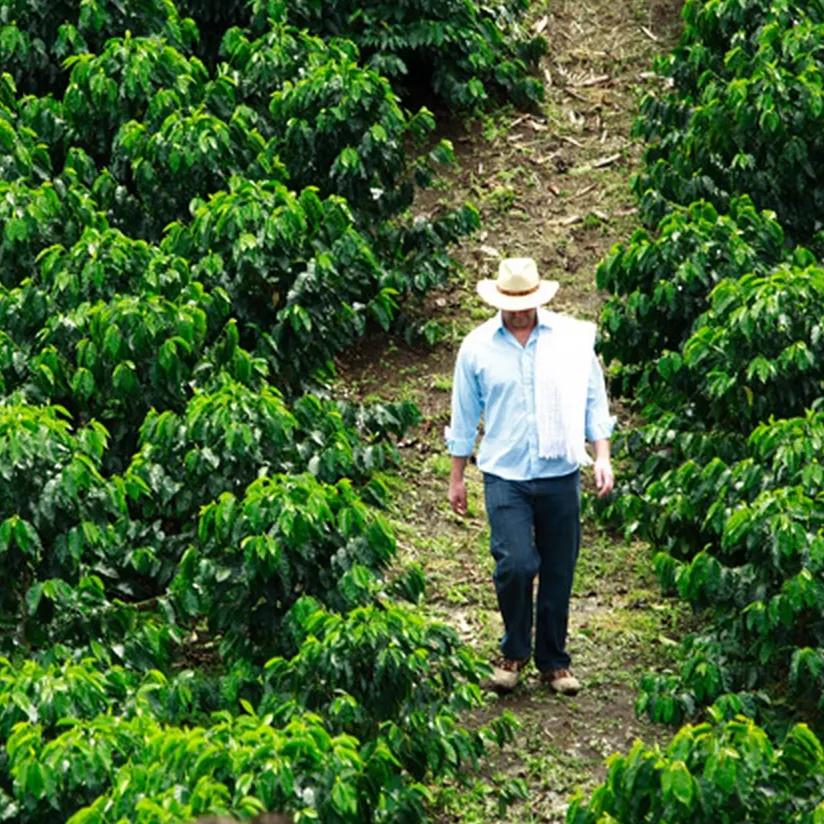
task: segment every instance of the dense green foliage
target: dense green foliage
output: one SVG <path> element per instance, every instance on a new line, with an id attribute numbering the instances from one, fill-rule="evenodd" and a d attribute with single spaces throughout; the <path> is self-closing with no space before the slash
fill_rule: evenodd
<path id="1" fill-rule="evenodd" d="M 680 677 L 650 676 L 642 685 L 646 693 L 640 705 L 661 721 L 677 719 L 726 692 L 768 687 L 785 681 L 799 705 L 814 706 L 820 699 L 824 662 L 822 566 L 821 519 L 816 502 L 824 484 L 824 470 L 817 460 L 824 437 L 824 423 L 819 412 L 806 417 L 760 425 L 749 439 L 744 459 L 730 463 L 719 458 L 691 458 L 663 475 L 632 503 L 642 534 L 660 548 L 655 563 L 663 584 L 698 607 L 713 610 L 713 627 L 690 639 Z"/>
<path id="2" fill-rule="evenodd" d="M 488 741 L 504 742 L 512 731 L 508 716 L 470 735 L 457 724 L 456 711 L 480 702 L 477 687 L 462 681 L 483 670 L 447 627 L 428 624 L 396 606 L 383 618 L 379 612 L 358 610 L 337 618 L 307 598 L 297 606 L 290 635 L 300 651 L 288 662 L 275 658 L 264 671 L 241 658 L 221 677 L 185 669 L 169 677 L 156 670 L 142 674 L 112 664 L 103 657 L 49 665 L 0 661 L 0 732 L 8 735 L 8 771 L 13 780 L 0 808 L 7 820 L 38 823 L 59 810 L 73 822 L 108 821 L 111 809 L 138 821 L 185 822 L 205 812 L 247 814 L 273 809 L 300 811 L 305 818 L 343 822 L 368 820 L 410 822 L 425 820 L 429 791 L 419 781 L 433 770 L 446 776 L 477 760 Z M 333 661 L 345 650 L 359 668 L 366 666 L 383 678 L 353 678 L 344 661 L 327 668 L 330 690 L 327 701 L 318 701 L 319 689 L 304 693 L 300 679 L 321 661 Z M 418 695 L 407 678 L 411 661 L 427 674 L 425 691 Z M 346 620 L 346 636 L 332 635 L 335 620 Z M 302 639 L 303 633 L 325 625 L 329 631 Z"/>
<path id="3" fill-rule="evenodd" d="M 785 257 L 783 231 L 772 215 L 757 212 L 745 195 L 733 203 L 729 214 L 721 215 L 708 203 L 700 201 L 685 209 L 676 207 L 660 224 L 654 238 L 647 230 L 639 229 L 627 244 L 618 246 L 598 269 L 597 284 L 612 294 L 602 313 L 604 340 L 601 351 L 608 362 L 616 358 L 620 363 L 612 374 L 614 388 L 626 394 L 634 390 L 644 402 L 656 396 L 657 371 L 655 364 L 662 350 L 678 351 L 690 335 L 696 320 L 708 307 L 708 296 L 713 287 L 723 279 L 735 279 L 752 272 L 766 274 Z"/>
<path id="4" fill-rule="evenodd" d="M 567 817 L 568 824 L 649 824 L 666 821 L 670 824 L 698 824 L 709 821 L 743 824 L 747 822 L 774 822 L 778 824 L 818 824 L 824 816 L 824 802 L 819 803 L 824 793 L 824 747 L 806 725 L 797 725 L 786 737 L 781 747 L 775 747 L 763 731 L 748 719 L 741 717 L 732 720 L 684 727 L 663 752 L 637 743 L 627 756 L 612 756 L 606 783 L 597 789 L 588 804 L 574 800 Z"/>
<path id="5" fill-rule="evenodd" d="M 298 0 L 289 3 L 289 20 L 316 32 L 334 36 L 344 33 L 358 43 L 371 65 L 390 77 L 423 76 L 437 93 L 454 105 L 466 108 L 487 102 L 491 93 L 503 93 L 522 105 L 543 98 L 543 85 L 528 75 L 546 49 L 546 41 L 539 37 L 528 37 L 518 25 L 518 16 L 528 8 L 527 0 L 505 0 L 481 6 L 469 0 L 418 0 L 353 2 L 349 0 Z"/>
<path id="6" fill-rule="evenodd" d="M 433 141 L 434 117 L 426 108 L 408 111 L 392 84 L 417 59 L 432 63 L 434 89 L 455 107 L 469 108 L 501 94 L 532 102 L 542 88 L 531 76 L 544 41 L 526 38 L 516 22 L 522 3 L 395 6 L 398 27 L 377 44 L 373 19 L 387 10 L 263 2 L 72 0 L 53 2 L 0 1 L 0 575 L 0 821 L 182 824 L 203 813 L 248 816 L 271 809 L 338 824 L 426 821 L 431 777 L 459 777 L 514 728 L 508 715 L 469 733 L 457 713 L 482 705 L 479 680 L 489 671 L 447 627 L 424 621 L 394 599 L 419 600 L 425 588 L 419 568 L 394 569 L 396 542 L 379 510 L 388 500 L 381 472 L 399 460 L 395 443 L 420 417 L 411 403 L 359 404 L 334 400 L 329 386 L 338 356 L 372 328 L 420 334 L 405 309 L 448 280 L 451 245 L 479 225 L 471 206 L 428 216 L 411 213 L 415 191 L 453 158 L 450 143 Z"/>
<path id="7" fill-rule="evenodd" d="M 824 114 L 823 62 L 820 45 L 824 30 L 824 11 L 816 0 L 801 3 L 769 0 L 688 0 L 684 12 L 685 28 L 680 47 L 658 64 L 658 70 L 675 83 L 667 95 L 649 95 L 642 104 L 642 114 L 636 124 L 636 133 L 653 143 L 646 152 L 646 169 L 636 178 L 635 189 L 641 199 L 647 219 L 656 223 L 672 202 L 685 205 L 704 198 L 725 212 L 733 198 L 747 193 L 759 209 L 773 209 L 792 238 L 808 244 L 822 227 L 818 218 L 824 199 L 822 180 L 822 118 Z"/>
<path id="8" fill-rule="evenodd" d="M 547 46 L 543 38 L 528 35 L 518 20 L 528 6 L 525 0 L 498 0 L 480 7 L 469 0 L 442 2 L 407 0 L 401 3 L 372 0 L 368 3 L 266 0 L 219 2 L 212 0 L 147 0 L 126 4 L 111 0 L 94 0 L 90 2 L 5 0 L 0 10 L 0 61 L 26 93 L 42 94 L 63 90 L 66 81 L 62 69 L 65 59 L 84 54 L 99 54 L 108 48 L 108 39 L 129 31 L 135 38 L 162 37 L 173 49 L 192 51 L 207 68 L 214 69 L 225 55 L 224 33 L 246 28 L 255 37 L 268 34 L 271 21 L 283 21 L 328 39 L 347 38 L 362 51 L 366 65 L 393 79 L 423 71 L 423 82 L 455 108 L 471 108 L 501 93 L 520 103 L 531 103 L 543 97 L 543 85 L 530 75 Z M 278 63 L 288 63 L 297 56 L 292 51 L 277 56 Z"/>
<path id="9" fill-rule="evenodd" d="M 635 393 L 641 424 L 622 438 L 628 469 L 622 495 L 605 507 L 603 515 L 651 544 L 656 573 L 665 591 L 692 604 L 705 626 L 684 638 L 675 671 L 651 672 L 642 679 L 637 708 L 655 720 L 677 724 L 708 710 L 712 723 L 683 729 L 664 753 L 636 746 L 628 756 L 614 758 L 607 781 L 586 804 L 579 800 L 570 810 L 568 822 L 822 821 L 821 744 L 800 719 L 821 732 L 824 707 L 824 556 L 821 519 L 824 376 L 821 359 L 824 275 L 820 265 L 821 148 L 824 9 L 818 0 L 687 0 L 681 44 L 657 66 L 673 83 L 644 100 L 635 131 L 651 142 L 635 186 L 650 228 L 616 249 L 599 270 L 599 284 L 613 293 L 604 310 L 605 341 L 601 344 L 617 388 Z M 769 734 L 744 717 L 731 720 L 737 712 L 763 723 Z"/>
<path id="10" fill-rule="evenodd" d="M 624 440 L 634 470 L 622 496 L 606 512 L 650 541 L 659 553 L 655 563 L 664 588 L 713 613 L 711 627 L 685 640 L 681 673 L 645 679 L 640 705 L 658 719 L 678 720 L 724 693 L 769 689 L 788 677 L 801 705 L 815 704 L 824 615 L 816 535 L 817 459 L 809 444 L 820 439 L 818 413 L 824 391 L 821 356 L 824 283 L 816 256 L 802 247 L 790 245 L 774 213 L 756 211 L 753 202 L 778 214 L 796 235 L 811 238 L 814 227 L 806 226 L 795 215 L 816 216 L 814 185 L 806 183 L 794 194 L 765 191 L 745 176 L 728 192 L 738 197 L 729 204 L 708 191 L 695 192 L 709 199 L 689 204 L 656 175 L 664 163 L 698 162 L 705 146 L 720 163 L 725 145 L 706 116 L 719 101 L 706 97 L 725 84 L 738 95 L 743 117 L 759 134 L 742 131 L 734 137 L 741 152 L 761 152 L 751 170 L 776 186 L 788 185 L 808 167 L 802 156 L 786 158 L 792 168 L 780 170 L 766 158 L 814 135 L 804 118 L 820 110 L 812 96 L 821 85 L 812 66 L 805 63 L 807 94 L 797 96 L 782 72 L 782 59 L 805 61 L 809 46 L 817 55 L 821 5 L 746 2 L 687 2 L 682 44 L 661 64 L 676 82 L 672 90 L 648 98 L 639 121 L 643 129 L 668 106 L 690 112 L 683 125 L 693 137 L 648 133 L 656 141 L 647 154 L 647 198 L 670 204 L 654 235 L 639 231 L 626 246 L 617 247 L 599 271 L 599 283 L 614 293 L 604 310 L 606 337 L 602 347 L 619 387 L 634 390 L 646 420 Z M 780 136 L 770 125 L 773 109 L 746 89 L 741 66 L 755 77 L 780 83 L 795 107 Z M 686 183 L 711 180 L 706 169 L 679 177 Z M 761 107 L 763 118 L 743 116 L 749 106 Z M 813 463 L 800 465 L 797 454 L 807 454 Z"/>

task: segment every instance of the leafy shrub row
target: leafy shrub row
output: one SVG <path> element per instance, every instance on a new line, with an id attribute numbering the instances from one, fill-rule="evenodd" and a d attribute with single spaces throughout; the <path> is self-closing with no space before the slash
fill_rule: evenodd
<path id="1" fill-rule="evenodd" d="M 605 516 L 648 541 L 655 550 L 654 567 L 664 590 L 691 603 L 707 625 L 684 638 L 677 670 L 644 676 L 636 708 L 658 721 L 679 724 L 705 711 L 709 722 L 682 728 L 665 752 L 638 744 L 626 757 L 614 756 L 607 780 L 587 802 L 579 798 L 569 809 L 571 822 L 822 821 L 821 742 L 800 718 L 820 729 L 824 667 L 824 591 L 822 583 L 821 517 L 824 369 L 821 358 L 824 275 L 819 258 L 819 122 L 822 112 L 822 4 L 734 0 L 689 0 L 684 7 L 685 30 L 678 47 L 657 66 L 671 82 L 666 90 L 645 98 L 635 132 L 650 141 L 635 189 L 651 227 L 615 249 L 599 270 L 599 284 L 613 293 L 603 312 L 606 337 L 602 345 L 616 388 L 636 394 L 641 424 L 622 439 L 630 477 L 620 498 L 606 507 Z"/>
<path id="2" fill-rule="evenodd" d="M 8 736 L 8 781 L 0 779 L 0 820 L 36 822 L 58 811 L 70 821 L 105 821 L 112 809 L 141 821 L 185 822 L 198 815 L 230 812 L 241 815 L 275 808 L 338 822 L 361 820 L 425 821 L 428 790 L 419 781 L 432 772 L 449 776 L 476 762 L 489 741 L 505 742 L 512 736 L 512 719 L 506 716 L 470 734 L 457 724 L 457 711 L 481 704 L 476 675 L 486 670 L 466 651 L 451 628 L 429 624 L 398 607 L 357 609 L 341 619 L 307 598 L 292 610 L 290 633 L 298 651 L 291 660 L 273 659 L 264 671 L 241 659 L 222 676 L 189 670 L 166 676 L 156 670 L 139 676 L 133 669 L 113 666 L 108 656 L 48 664 L 0 662 L 0 727 Z M 421 685 L 420 692 L 411 685 L 410 667 Z M 318 664 L 325 663 L 321 685 L 316 680 Z"/>
<path id="3" fill-rule="evenodd" d="M 482 7 L 466 0 L 437 3 L 413 0 L 393 5 L 377 0 L 365 4 L 300 2 L 286 4 L 279 0 L 217 2 L 146 0 L 126 6 L 113 0 L 94 0 L 90 2 L 12 2 L 5 3 L 0 18 L 0 58 L 24 92 L 40 95 L 62 91 L 65 79 L 62 70 L 65 61 L 89 53 L 101 53 L 110 39 L 128 31 L 136 37 L 162 38 L 174 49 L 193 50 L 210 70 L 217 67 L 226 50 L 222 34 L 246 27 L 256 35 L 283 21 L 329 39 L 344 37 L 357 44 L 369 66 L 392 79 L 423 71 L 426 84 L 454 108 L 468 109 L 503 94 L 518 104 L 529 104 L 543 98 L 543 84 L 531 76 L 546 48 L 546 40 L 528 34 L 518 20 L 528 7 L 524 0 L 498 0 Z"/>
<path id="4" fill-rule="evenodd" d="M 521 38 L 514 3 L 486 8 L 457 4 L 452 22 L 424 3 L 405 8 L 393 41 L 373 49 L 370 18 L 337 5 L 339 31 L 297 29 L 306 6 L 270 3 L 67 2 L 3 3 L 0 12 L 0 455 L 0 670 L 0 822 L 186 821 L 205 813 L 245 816 L 274 808 L 329 822 L 426 821 L 427 781 L 476 767 L 490 741 L 504 741 L 513 728 L 509 717 L 469 733 L 457 713 L 481 705 L 480 678 L 488 672 L 447 627 L 426 622 L 393 601 L 420 599 L 424 585 L 418 568 L 388 574 L 396 543 L 377 507 L 387 502 L 380 472 L 399 458 L 393 442 L 419 419 L 411 403 L 359 405 L 333 400 L 326 382 L 340 353 L 371 326 L 416 332 L 402 308 L 447 281 L 451 245 L 479 224 L 470 206 L 429 217 L 412 213 L 414 195 L 452 155 L 450 144 L 431 140 L 435 120 L 428 110 L 407 111 L 380 68 L 420 57 L 434 62 L 439 92 L 455 106 L 472 106 L 502 91 L 524 101 L 537 99 L 540 86 L 526 75 L 542 52 L 542 40 Z"/>
<path id="5" fill-rule="evenodd" d="M 720 211 L 727 211 L 732 199 L 746 193 L 759 209 L 773 209 L 794 242 L 811 244 L 822 227 L 817 217 L 824 196 L 820 176 L 822 145 L 820 136 L 824 108 L 820 44 L 824 30 L 820 4 L 729 0 L 709 3 L 698 0 L 685 4 L 685 28 L 680 47 L 669 57 L 658 62 L 657 69 L 674 82 L 670 93 L 645 98 L 634 132 L 652 142 L 645 155 L 645 169 L 634 183 L 648 221 L 656 223 L 673 203 L 685 205 L 702 198 L 712 202 Z"/>
<path id="6" fill-rule="evenodd" d="M 406 0 L 400 3 L 371 0 L 367 3 L 343 2 L 313 2 L 298 0 L 287 7 L 289 20 L 326 36 L 336 36 L 344 32 L 360 46 L 370 65 L 391 78 L 419 77 L 421 72 L 437 94 L 456 107 L 467 108 L 488 103 L 491 95 L 501 93 L 521 105 L 533 103 L 543 98 L 543 85 L 530 74 L 546 50 L 546 42 L 542 37 L 528 36 L 518 23 L 518 16 L 526 11 L 528 4 L 523 0 L 512 0 L 480 6 L 468 0 L 450 0 L 436 3 L 429 0 Z"/>
<path id="7" fill-rule="evenodd" d="M 809 413 L 806 417 L 761 424 L 750 437 L 743 459 L 731 463 L 718 458 L 691 458 L 665 473 L 626 505 L 626 516 L 637 519 L 640 533 L 660 550 L 654 562 L 663 585 L 701 609 L 712 609 L 712 629 L 691 639 L 679 678 L 650 677 L 641 685 L 647 692 L 640 705 L 658 719 L 676 720 L 724 693 L 784 684 L 780 692 L 790 689 L 798 706 L 814 707 L 819 703 L 824 672 L 821 574 L 823 558 L 818 534 L 822 526 L 816 503 L 824 478 L 817 451 L 824 438 L 824 423 L 820 413 Z M 679 689 L 662 689 L 668 682 Z"/>
<path id="8" fill-rule="evenodd" d="M 637 743 L 627 756 L 612 756 L 606 782 L 594 792 L 590 801 L 585 803 L 580 798 L 571 804 L 567 818 L 568 824 L 599 824 L 606 822 L 637 824 L 665 821 L 675 824 L 698 824 L 707 820 L 732 822 L 769 821 L 778 824 L 818 824 L 824 815 L 822 768 L 824 748 L 807 726 L 800 723 L 790 731 L 779 748 L 774 746 L 766 734 L 749 719 L 738 717 L 727 722 L 717 718 L 710 722 L 682 728 L 664 751 Z"/>
<path id="9" fill-rule="evenodd" d="M 0 477 L 0 569 L 10 582 L 2 594 L 2 613 L 29 642 L 64 641 L 76 629 L 68 617 L 81 608 L 76 599 L 92 599 L 82 611 L 84 620 L 112 608 L 111 599 L 135 602 L 161 596 L 177 576 L 181 614 L 208 615 L 214 610 L 229 616 L 236 632 L 254 646 L 254 638 L 262 634 L 264 646 L 278 636 L 271 612 L 266 623 L 258 623 L 260 587 L 281 617 L 303 592 L 332 596 L 338 578 L 356 562 L 378 571 L 391 558 L 395 546 L 384 525 L 366 510 L 350 480 L 360 481 L 375 503 L 382 503 L 385 494 L 373 475 L 394 459 L 395 451 L 389 440 L 417 420 L 417 411 L 407 404 L 377 406 L 365 411 L 304 395 L 291 411 L 276 391 L 265 386 L 256 392 L 227 378 L 216 392 L 194 397 L 182 418 L 172 413 L 150 413 L 141 431 L 137 454 L 122 475 L 104 475 L 102 461 L 108 435 L 97 421 L 73 433 L 62 409 L 19 404 L 0 405 L 0 454 L 5 458 Z M 255 514 L 252 520 L 233 521 L 244 508 Z M 216 629 L 228 632 L 227 622 L 216 618 Z M 203 587 L 207 600 L 195 597 Z M 211 554 L 219 566 L 206 563 Z"/>
<path id="10" fill-rule="evenodd" d="M 169 331 L 157 338 L 159 319 L 137 337 L 149 347 L 145 353 L 123 350 L 124 369 L 148 375 L 162 359 L 181 369 L 158 365 L 175 386 L 188 380 L 192 365 L 215 340 L 230 309 L 241 323 L 241 342 L 257 350 L 278 380 L 293 388 L 328 368 L 339 351 L 363 334 L 370 319 L 388 329 L 403 296 L 418 297 L 444 281 L 450 262 L 447 245 L 477 226 L 477 214 L 467 207 L 429 222 L 411 220 L 412 177 L 425 184 L 436 161 L 448 161 L 452 152 L 445 142 L 410 164 L 407 145 L 424 139 L 435 123 L 426 110 L 407 118 L 383 77 L 357 66 L 355 52 L 284 30 L 265 53 L 274 63 L 277 52 L 294 44 L 319 71 L 296 75 L 299 63 L 276 64 L 264 87 L 281 86 L 270 107 L 260 94 L 255 109 L 238 97 L 230 65 L 212 79 L 200 62 L 153 38 L 113 38 L 102 55 L 81 55 L 71 65 L 71 81 L 61 100 L 19 98 L 7 77 L 5 103 L 9 157 L 32 157 L 27 144 L 38 150 L 37 162 L 11 167 L 4 205 L 3 281 L 25 324 L 7 343 L 6 361 L 17 360 L 7 390 L 26 380 L 18 365 L 29 361 L 46 317 L 57 327 L 66 313 L 74 335 L 60 338 L 56 361 L 76 361 L 85 323 L 106 327 L 125 312 L 139 324 L 145 314 L 165 313 L 172 324 L 177 304 L 195 304 L 200 317 L 185 321 L 198 332 L 194 341 Z M 69 387 L 81 402 L 96 394 L 91 375 L 70 373 L 38 386 L 42 399 L 65 404 L 59 393 Z M 128 289 L 140 304 L 107 305 Z M 188 362 L 180 363 L 178 345 L 168 337 L 179 337 Z M 136 395 L 140 389 L 122 368 L 121 376 Z M 130 237 L 136 232 L 152 244 L 144 247 Z M 119 362 L 98 364 L 113 375 Z M 66 266 L 82 281 L 67 280 Z M 155 305 L 160 296 L 176 305 Z"/>
<path id="11" fill-rule="evenodd" d="M 634 393 L 644 404 L 656 396 L 657 362 L 663 350 L 679 351 L 691 334 L 697 318 L 708 309 L 710 292 L 722 280 L 736 280 L 747 273 L 766 274 L 786 258 L 783 229 L 771 214 L 757 212 L 747 195 L 733 202 L 729 214 L 721 214 L 709 203 L 700 200 L 686 208 L 676 207 L 658 226 L 654 236 L 640 228 L 628 243 L 617 246 L 598 268 L 597 284 L 611 294 L 602 312 L 604 339 L 601 348 L 605 360 L 617 362 L 611 374 L 614 389 L 626 395 Z"/>
<path id="12" fill-rule="evenodd" d="M 798 224 L 785 209 L 791 202 L 806 215 L 815 215 L 814 196 L 762 196 L 756 186 L 743 179 L 726 214 L 717 198 L 682 207 L 667 185 L 649 176 L 650 194 L 673 205 L 654 235 L 639 231 L 628 245 L 616 248 L 599 270 L 599 283 L 613 294 L 604 310 L 604 355 L 617 362 L 612 374 L 619 388 L 634 390 L 646 422 L 625 441 L 634 468 L 625 495 L 610 511 L 659 549 L 656 565 L 662 584 L 702 609 L 712 609 L 712 628 L 687 640 L 680 675 L 646 679 L 640 705 L 658 719 L 679 720 L 725 692 L 770 688 L 788 672 L 798 701 L 815 703 L 824 603 L 817 591 L 818 559 L 814 508 L 816 465 L 800 468 L 789 457 L 821 424 L 812 412 L 824 394 L 824 366 L 820 359 L 824 274 L 813 252 L 789 244 L 774 212 L 756 210 L 752 202 L 778 213 L 798 237 Z M 724 150 L 704 115 L 719 104 L 716 92 L 724 83 L 739 96 L 740 116 L 767 104 L 746 90 L 742 65 L 755 77 L 780 81 L 783 59 L 804 61 L 808 44 L 817 42 L 820 9 L 781 4 L 712 2 L 685 6 L 685 31 L 680 47 L 662 64 L 677 83 L 662 97 L 650 97 L 638 123 L 648 124 L 655 105 L 693 107 L 693 94 L 704 94 L 701 107 L 692 108 L 680 136 L 660 139 L 648 151 L 647 168 L 652 176 L 665 160 L 675 168 L 688 144 L 690 163 L 711 147 L 715 163 Z M 740 151 L 780 151 L 808 134 L 802 114 L 818 111 L 812 97 L 800 96 L 796 115 L 786 121 L 787 135 L 742 132 L 735 137 Z M 790 180 L 763 157 L 752 168 L 778 186 Z M 793 172 L 806 168 L 802 158 L 794 158 Z M 691 171 L 680 180 L 700 180 Z M 688 130 L 690 143 L 679 143 Z"/>

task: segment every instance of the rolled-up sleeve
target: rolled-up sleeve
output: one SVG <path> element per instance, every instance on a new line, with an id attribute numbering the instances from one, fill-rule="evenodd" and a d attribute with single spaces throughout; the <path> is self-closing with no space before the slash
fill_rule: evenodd
<path id="1" fill-rule="evenodd" d="M 610 438 L 614 430 L 616 422 L 615 416 L 610 416 L 604 376 L 598 358 L 593 354 L 592 363 L 588 387 L 585 427 L 586 439 L 591 442 Z"/>
<path id="2" fill-rule="evenodd" d="M 477 378 L 472 361 L 472 356 L 465 343 L 459 351 L 455 367 L 452 391 L 451 422 L 446 431 L 446 441 L 448 450 L 451 455 L 459 457 L 467 457 L 472 454 L 477 436 L 482 409 L 482 402 Z"/>

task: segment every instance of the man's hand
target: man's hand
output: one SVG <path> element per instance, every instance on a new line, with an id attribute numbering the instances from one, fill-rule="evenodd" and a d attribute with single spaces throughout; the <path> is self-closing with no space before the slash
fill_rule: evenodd
<path id="1" fill-rule="evenodd" d="M 467 509 L 467 493 L 465 484 L 463 479 L 453 479 L 450 481 L 449 494 L 449 501 L 452 508 L 455 513 L 461 516 L 465 516 Z"/>
<path id="2" fill-rule="evenodd" d="M 598 457 L 594 464 L 594 478 L 597 491 L 599 498 L 603 498 L 611 492 L 614 486 L 614 477 L 609 457 Z"/>

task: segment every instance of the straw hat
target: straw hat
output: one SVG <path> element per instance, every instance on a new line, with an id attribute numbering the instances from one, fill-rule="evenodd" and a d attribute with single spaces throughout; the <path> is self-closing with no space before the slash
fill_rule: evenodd
<path id="1" fill-rule="evenodd" d="M 539 276 L 535 261 L 530 258 L 511 258 L 502 260 L 499 267 L 497 280 L 486 279 L 477 283 L 477 292 L 484 301 L 496 308 L 506 311 L 520 311 L 536 308 L 549 302 L 559 289 L 559 283 L 555 281 L 543 281 Z"/>

